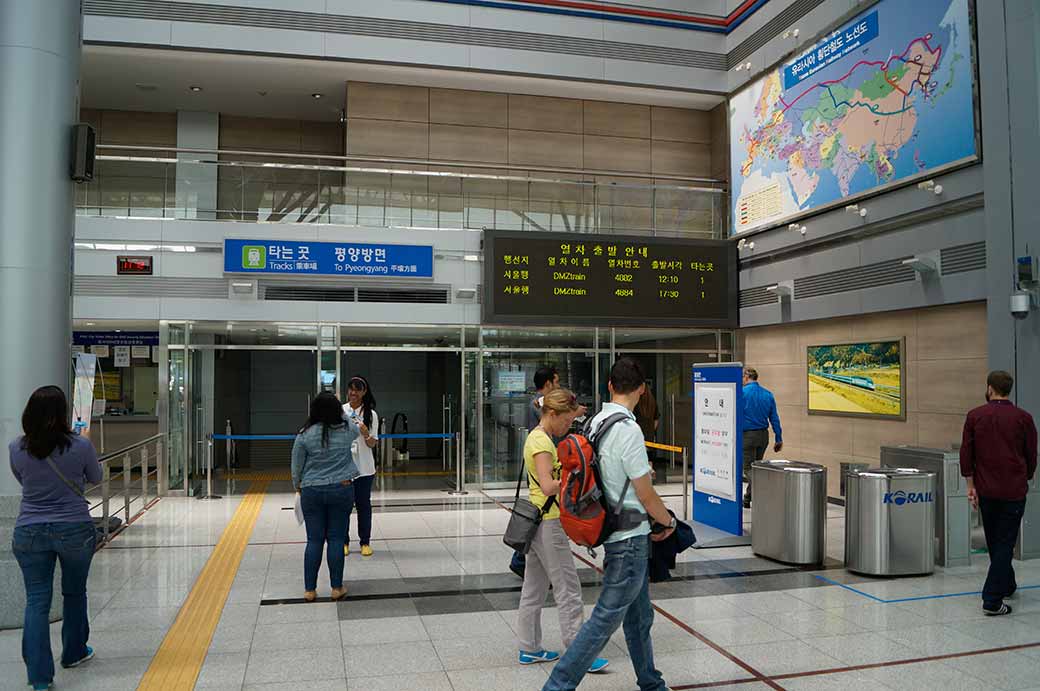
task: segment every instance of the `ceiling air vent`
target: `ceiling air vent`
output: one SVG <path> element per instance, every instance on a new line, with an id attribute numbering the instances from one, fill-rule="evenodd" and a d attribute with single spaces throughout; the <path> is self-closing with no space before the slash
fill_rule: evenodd
<path id="1" fill-rule="evenodd" d="M 948 275 L 986 269 L 987 265 L 986 252 L 986 242 L 973 243 L 948 248 L 941 250 L 942 275 Z"/>
<path id="2" fill-rule="evenodd" d="M 770 292 L 765 286 L 741 290 L 739 294 L 739 307 L 741 309 L 773 304 L 777 304 L 777 297 L 774 292 Z"/>
<path id="3" fill-rule="evenodd" d="M 447 304 L 450 302 L 448 291 L 435 289 L 430 290 L 410 289 L 370 289 L 358 289 L 358 302 L 381 303 Z"/>
<path id="4" fill-rule="evenodd" d="M 795 299 L 804 299 L 845 292 L 879 287 L 906 282 L 914 282 L 916 272 L 902 262 L 910 257 L 900 258 L 859 267 L 855 267 L 808 277 L 795 279 Z"/>
<path id="5" fill-rule="evenodd" d="M 311 287 L 291 286 L 267 286 L 263 293 L 263 300 L 290 301 L 341 302 L 356 302 L 356 288 Z"/>

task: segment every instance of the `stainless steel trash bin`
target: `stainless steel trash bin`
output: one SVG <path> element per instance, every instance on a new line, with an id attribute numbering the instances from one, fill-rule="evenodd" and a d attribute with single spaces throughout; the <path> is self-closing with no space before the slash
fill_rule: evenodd
<path id="1" fill-rule="evenodd" d="M 825 557 L 825 532 L 827 505 L 827 473 L 823 466 L 802 462 L 783 460 L 756 461 L 752 467 L 752 481 L 754 489 L 754 500 L 752 506 L 752 548 L 754 553 L 781 562 L 796 564 L 821 564 Z"/>
<path id="2" fill-rule="evenodd" d="M 971 509 L 967 496 L 967 484 L 960 472 L 959 453 L 955 451 L 907 446 L 881 447 L 881 467 L 912 468 L 936 473 L 937 481 L 935 500 L 936 564 L 944 567 L 971 566 Z"/>
<path id="3" fill-rule="evenodd" d="M 935 564 L 935 502 L 937 477 L 935 473 L 911 468 L 876 468 L 850 472 L 846 478 L 847 497 L 846 503 L 845 558 L 847 570 L 869 575 L 888 576 L 926 574 L 933 573 Z"/>

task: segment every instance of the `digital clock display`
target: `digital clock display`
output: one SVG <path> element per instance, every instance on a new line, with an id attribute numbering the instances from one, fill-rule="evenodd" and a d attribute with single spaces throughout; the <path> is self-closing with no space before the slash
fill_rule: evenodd
<path id="1" fill-rule="evenodd" d="M 721 241 L 605 235 L 503 231 L 484 231 L 484 323 L 564 322 L 603 325 L 693 326 L 707 328 L 735 328 L 738 322 L 736 248 L 732 243 Z"/>
<path id="2" fill-rule="evenodd" d="M 150 256 L 117 256 L 117 275 L 153 275 L 153 258 Z"/>

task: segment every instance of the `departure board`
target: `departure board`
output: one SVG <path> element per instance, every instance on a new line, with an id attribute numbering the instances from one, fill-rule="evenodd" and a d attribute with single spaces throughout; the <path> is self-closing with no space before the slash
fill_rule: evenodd
<path id="1" fill-rule="evenodd" d="M 504 324 L 560 322 L 605 325 L 696 326 L 710 328 L 736 328 L 738 320 L 736 246 L 726 241 L 488 230 L 484 234 L 484 285 L 483 322 Z"/>

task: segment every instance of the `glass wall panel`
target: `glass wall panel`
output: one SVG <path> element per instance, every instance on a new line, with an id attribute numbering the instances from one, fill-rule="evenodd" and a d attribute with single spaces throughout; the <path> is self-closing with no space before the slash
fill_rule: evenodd
<path id="1" fill-rule="evenodd" d="M 186 443 L 187 435 L 187 392 L 186 351 L 182 349 L 169 349 L 169 387 L 167 393 L 169 424 L 168 487 L 173 490 L 183 490 L 187 465 Z M 183 340 L 183 328 L 170 325 L 170 340 L 174 341 L 175 331 L 179 331 L 178 337 Z"/>

